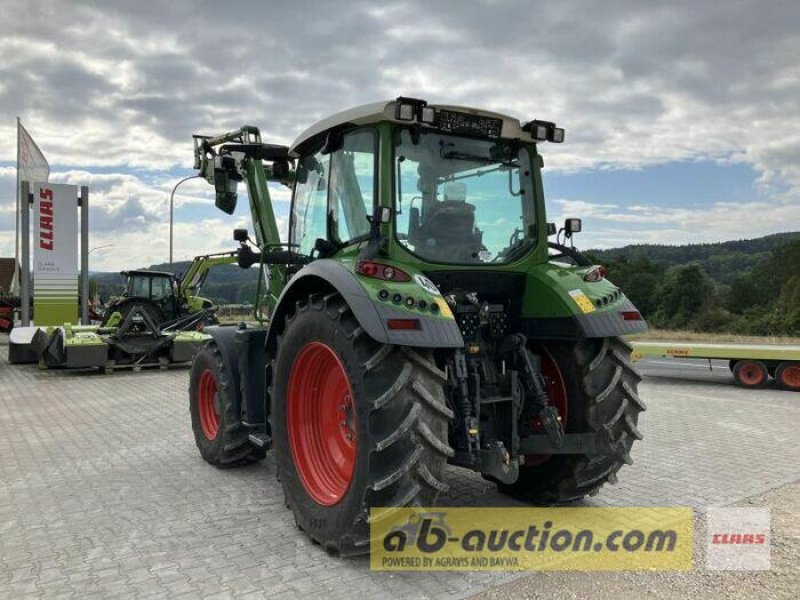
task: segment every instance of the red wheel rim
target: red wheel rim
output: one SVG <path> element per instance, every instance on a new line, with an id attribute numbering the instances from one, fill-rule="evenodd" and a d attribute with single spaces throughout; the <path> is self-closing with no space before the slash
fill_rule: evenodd
<path id="1" fill-rule="evenodd" d="M 201 427 L 204 435 L 208 440 L 212 440 L 216 439 L 219 428 L 219 414 L 217 388 L 216 382 L 213 374 L 211 370 L 207 368 L 201 374 L 198 387 L 198 409 Z"/>
<path id="2" fill-rule="evenodd" d="M 558 365 L 548 351 L 544 350 L 541 355 L 541 365 L 546 384 L 546 390 L 550 404 L 556 408 L 562 424 L 566 429 L 568 414 L 568 401 L 565 383 Z M 550 454 L 525 455 L 525 465 L 535 466 L 544 462 L 553 455 Z M 533 433 L 539 434 L 544 432 L 544 427 L 539 419 L 535 416 L 533 424 Z"/>
<path id="3" fill-rule="evenodd" d="M 345 495 L 352 480 L 356 461 L 357 445 L 355 406 L 350 382 L 341 360 L 329 346 L 320 342 L 311 342 L 302 348 L 293 363 L 288 383 L 287 398 L 287 426 L 291 453 L 299 476 L 309 496 L 320 505 L 329 506 L 337 504 Z"/>
<path id="4" fill-rule="evenodd" d="M 739 378 L 742 384 L 752 386 L 759 385 L 763 382 L 765 377 L 763 369 L 756 363 L 752 362 L 743 362 L 738 371 Z"/>
<path id="5" fill-rule="evenodd" d="M 787 387 L 794 389 L 800 389 L 800 366 L 792 365 L 783 368 L 781 374 L 782 384 Z"/>

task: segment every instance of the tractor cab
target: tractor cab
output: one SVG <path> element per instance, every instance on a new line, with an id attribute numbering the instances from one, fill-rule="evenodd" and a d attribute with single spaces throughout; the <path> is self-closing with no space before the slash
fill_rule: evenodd
<path id="1" fill-rule="evenodd" d="M 179 309 L 178 281 L 174 273 L 155 271 L 141 270 L 121 271 L 121 275 L 125 278 L 125 285 L 123 293 L 123 298 L 143 298 L 149 300 L 160 308 L 167 320 L 176 319 Z"/>
<path id="2" fill-rule="evenodd" d="M 327 256 L 350 245 L 382 241 L 382 254 L 404 261 L 412 261 L 425 269 L 453 266 L 494 267 L 515 262 L 537 250 L 535 262 L 546 262 L 547 235 L 537 142 L 563 142 L 564 130 L 549 122 L 533 120 L 523 125 L 519 120 L 497 113 L 456 106 L 431 105 L 422 100 L 400 97 L 395 102 L 367 105 L 346 111 L 317 123 L 301 134 L 288 151 L 297 162 L 289 241 L 297 253 L 313 258 Z"/>

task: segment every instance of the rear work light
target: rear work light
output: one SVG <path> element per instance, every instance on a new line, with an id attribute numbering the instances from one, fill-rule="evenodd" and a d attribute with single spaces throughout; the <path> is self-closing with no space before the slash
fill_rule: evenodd
<path id="1" fill-rule="evenodd" d="M 427 101 L 420 99 L 404 97 L 400 96 L 395 100 L 395 119 L 402 121 L 413 121 L 419 119 L 426 123 L 432 123 L 435 118 L 435 110 L 431 108 L 427 108 Z"/>
<path id="2" fill-rule="evenodd" d="M 584 281 L 589 282 L 598 282 L 604 279 L 607 273 L 607 269 L 601 265 L 597 265 L 588 270 L 583 277 Z"/>
<path id="3" fill-rule="evenodd" d="M 549 141 L 555 143 L 563 143 L 565 135 L 565 130 L 556 126 L 553 122 L 537 120 L 532 120 L 522 126 L 522 130 L 528 132 L 535 141 Z"/>
<path id="4" fill-rule="evenodd" d="M 371 278 L 387 281 L 407 282 L 411 280 L 410 275 L 398 268 L 372 261 L 359 261 L 355 270 L 361 275 Z"/>

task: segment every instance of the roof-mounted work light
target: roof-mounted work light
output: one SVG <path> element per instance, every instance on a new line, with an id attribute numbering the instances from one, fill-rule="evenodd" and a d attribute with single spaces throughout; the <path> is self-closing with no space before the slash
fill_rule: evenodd
<path id="1" fill-rule="evenodd" d="M 523 126 L 522 130 L 530 133 L 534 140 L 539 141 L 548 141 L 561 144 L 564 140 L 565 132 L 563 128 L 556 127 L 554 122 L 550 122 L 537 120 L 533 120 Z"/>
<path id="2" fill-rule="evenodd" d="M 403 121 L 412 121 L 418 119 L 425 123 L 432 123 L 435 117 L 435 110 L 431 107 L 427 107 L 427 101 L 419 99 L 404 97 L 398 97 L 395 102 L 395 119 Z M 426 117 L 430 119 L 426 121 Z"/>
<path id="3" fill-rule="evenodd" d="M 431 124 L 435 123 L 436 117 L 436 112 L 434 108 L 429 106 L 422 106 L 420 113 L 420 122 L 427 124 Z"/>

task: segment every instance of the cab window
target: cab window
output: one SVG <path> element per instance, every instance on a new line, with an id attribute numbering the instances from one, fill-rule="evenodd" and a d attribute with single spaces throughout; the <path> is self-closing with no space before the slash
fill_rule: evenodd
<path id="1" fill-rule="evenodd" d="M 317 239 L 327 239 L 327 205 L 330 156 L 318 152 L 302 157 L 299 162 L 296 173 L 296 183 L 294 193 L 294 200 L 290 228 L 290 241 L 295 252 L 311 257 Z"/>
<path id="2" fill-rule="evenodd" d="M 166 277 L 156 277 L 151 280 L 151 298 L 155 300 L 170 297 L 171 293 L 170 286 L 170 278 Z"/>
<path id="3" fill-rule="evenodd" d="M 290 241 L 295 251 L 308 256 L 312 255 L 318 238 L 342 245 L 367 238 L 370 230 L 369 217 L 372 213 L 376 195 L 377 178 L 376 174 L 377 134 L 372 128 L 364 128 L 344 134 L 340 148 L 330 154 L 323 154 L 320 148 L 300 159 L 297 170 L 290 230 Z"/>
<path id="4" fill-rule="evenodd" d="M 376 163 L 377 133 L 372 129 L 362 129 L 345 134 L 341 148 L 332 154 L 332 172 L 330 186 L 330 206 L 332 218 L 332 234 L 335 241 L 342 244 L 366 238 L 369 234 L 370 227 L 368 216 L 372 215 L 376 192 Z"/>

